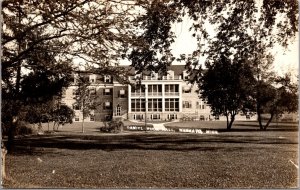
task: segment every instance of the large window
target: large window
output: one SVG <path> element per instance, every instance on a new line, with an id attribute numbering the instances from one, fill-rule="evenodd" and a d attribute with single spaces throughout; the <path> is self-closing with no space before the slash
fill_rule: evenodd
<path id="1" fill-rule="evenodd" d="M 179 85 L 177 84 L 167 84 L 169 85 L 165 85 L 165 95 L 179 95 Z"/>
<path id="2" fill-rule="evenodd" d="M 148 99 L 148 111 L 153 112 L 157 112 L 157 111 L 161 112 L 162 110 L 162 99 Z"/>
<path id="3" fill-rule="evenodd" d="M 145 112 L 145 99 L 131 99 L 131 111 L 134 112 Z"/>
<path id="4" fill-rule="evenodd" d="M 144 96 L 145 94 L 145 85 L 143 85 L 139 87 L 132 87 L 131 92 L 131 96 Z"/>
<path id="5" fill-rule="evenodd" d="M 148 95 L 153 96 L 157 95 L 161 95 L 162 93 L 162 85 L 148 85 Z"/>
<path id="6" fill-rule="evenodd" d="M 165 99 L 165 111 L 179 111 L 179 99 L 177 98 L 169 98 Z"/>

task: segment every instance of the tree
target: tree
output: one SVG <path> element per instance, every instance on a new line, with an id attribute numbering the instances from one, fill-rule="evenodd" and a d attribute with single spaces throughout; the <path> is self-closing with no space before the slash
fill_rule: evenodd
<path id="1" fill-rule="evenodd" d="M 174 41 L 175 36 L 173 32 L 171 32 L 171 24 L 180 16 L 176 10 L 177 9 L 176 4 L 169 4 L 167 2 L 155 0 L 144 4 L 143 8 L 146 14 L 140 16 L 140 18 L 136 20 L 136 24 L 142 32 L 138 35 L 137 39 L 138 39 L 137 43 L 133 43 L 132 50 L 128 56 L 129 60 L 132 62 L 131 66 L 135 68 L 135 71 L 139 74 L 146 70 L 166 73 L 168 67 L 175 59 L 172 55 L 171 51 L 170 46 Z"/>
<path id="2" fill-rule="evenodd" d="M 96 101 L 95 97 L 93 96 L 91 91 L 90 89 L 90 85 L 89 78 L 84 76 L 81 76 L 79 75 L 76 82 L 76 86 L 77 88 L 75 92 L 75 104 L 79 107 L 82 114 L 82 133 L 84 133 L 84 119 L 91 115 L 91 111 L 95 109 L 96 105 L 95 101 Z"/>
<path id="3" fill-rule="evenodd" d="M 4 116 L 6 124 L 10 125 L 11 134 L 13 134 L 15 127 L 20 119 L 21 111 L 25 107 L 30 104 L 34 104 L 43 103 L 53 96 L 60 96 L 63 88 L 69 86 L 72 70 L 76 70 L 79 68 L 73 63 L 77 60 L 85 63 L 86 68 L 100 74 L 106 73 L 124 76 L 124 70 L 112 66 L 117 65 L 123 54 L 128 50 L 128 46 L 135 40 L 135 33 L 134 26 L 130 24 L 135 18 L 139 11 L 134 11 L 139 6 L 139 2 L 131 0 L 126 1 L 116 0 L 101 1 L 99 0 L 58 0 L 60 1 L 49 0 L 35 1 L 11 0 L 1 2 L 2 7 L 3 25 L 1 45 L 2 49 L 1 61 L 2 73 L 2 100 L 10 110 L 9 115 Z M 9 135 L 8 142 L 12 142 L 13 136 Z M 2 115 L 8 114 L 6 110 L 2 109 Z"/>
<path id="4" fill-rule="evenodd" d="M 149 45 L 147 51 L 137 45 L 134 52 L 141 52 L 138 54 L 132 54 L 132 60 L 142 60 L 140 64 L 132 64 L 137 69 L 142 68 L 150 70 L 153 69 L 164 71 L 164 60 L 159 52 L 167 52 L 170 48 L 170 43 L 174 41 L 175 37 L 171 30 L 170 23 L 181 22 L 183 16 L 188 16 L 193 23 L 190 29 L 193 33 L 198 45 L 195 51 L 188 55 L 181 55 L 177 60 L 185 62 L 187 68 L 190 74 L 191 82 L 196 82 L 201 86 L 206 76 L 202 66 L 198 64 L 201 57 L 206 57 L 205 66 L 213 72 L 214 64 L 218 67 L 220 61 L 224 61 L 228 62 L 226 67 L 238 67 L 248 69 L 247 73 L 252 73 L 252 78 L 257 76 L 257 70 L 267 73 L 268 67 L 264 67 L 265 62 L 261 62 L 261 58 L 272 59 L 271 49 L 277 44 L 287 47 L 288 43 L 292 41 L 298 31 L 298 2 L 295 0 L 288 1 L 274 0 L 252 1 L 228 0 L 229 1 L 183 0 L 170 0 L 166 1 L 154 0 L 149 5 L 147 10 L 147 15 L 140 18 L 146 23 L 140 26 L 144 32 L 141 36 Z M 235 76 L 236 80 L 226 84 L 223 88 L 227 88 L 229 92 L 237 84 L 244 84 L 243 79 Z M 259 82 L 253 78 L 251 86 L 252 93 Z M 251 102 L 255 101 L 255 97 L 253 93 L 250 102 L 244 102 L 245 106 L 251 105 Z M 158 60 L 155 67 L 151 66 L 148 60 Z M 169 60 L 168 64 L 174 60 L 172 54 L 168 54 Z M 212 26 L 214 32 L 209 31 L 207 24 Z M 223 104 L 215 104 L 220 106 L 219 109 L 224 111 Z M 207 94 L 211 93 L 211 89 L 207 88 Z M 229 101 L 234 102 L 235 98 Z M 219 72 L 217 68 L 215 73 Z M 156 7 L 155 11 L 151 11 Z M 234 96 L 226 98 L 234 98 Z M 246 86 L 250 87 L 248 83 Z"/>
<path id="5" fill-rule="evenodd" d="M 48 131 L 49 129 L 49 122 L 52 121 L 52 112 L 54 105 L 52 101 L 49 101 L 44 103 L 34 104 L 28 105 L 24 111 L 25 117 L 20 120 L 28 122 L 32 124 L 37 124 L 39 128 L 42 128 L 42 124 L 43 122 L 47 122 L 48 124 Z"/>
<path id="6" fill-rule="evenodd" d="M 51 117 L 54 123 L 53 126 L 53 130 L 56 123 L 57 127 L 57 131 L 60 124 L 63 125 L 67 123 L 71 123 L 73 122 L 72 118 L 73 119 L 75 115 L 74 110 L 69 107 L 66 105 L 60 105 L 52 112 Z"/>
<path id="7" fill-rule="evenodd" d="M 165 68 L 165 64 L 169 64 L 174 61 L 173 56 L 170 52 L 170 46 L 177 36 L 171 31 L 171 24 L 182 21 L 183 16 L 188 16 L 193 23 L 190 29 L 198 43 L 198 47 L 191 55 L 182 55 L 180 59 L 185 61 L 188 66 L 199 67 L 199 57 L 203 56 L 207 56 L 207 60 L 213 60 L 219 53 L 222 48 L 231 47 L 231 51 L 237 50 L 237 54 L 243 53 L 246 56 L 250 56 L 254 57 L 256 53 L 261 51 L 255 47 L 261 42 L 266 43 L 270 49 L 276 42 L 286 47 L 290 40 L 292 40 L 298 30 L 298 2 L 295 0 L 288 1 L 274 0 L 252 1 L 244 1 L 234 0 L 222 1 L 214 0 L 210 1 L 204 0 L 168 0 L 164 1 L 158 0 L 153 0 L 143 7 L 147 14 L 136 20 L 137 24 L 142 32 L 139 36 L 140 40 L 146 44 L 147 48 L 138 44 L 134 44 L 134 50 L 131 58 L 133 61 L 133 65 L 137 70 L 141 68 L 150 70 L 155 69 L 157 70 Z M 213 26 L 214 31 L 213 34 L 207 26 L 208 24 Z"/>
<path id="8" fill-rule="evenodd" d="M 271 122 L 275 115 L 279 116 L 284 113 L 289 113 L 298 111 L 298 103 L 297 86 L 291 83 L 290 77 L 286 75 L 285 77 L 277 77 L 274 81 L 275 84 L 270 83 L 270 81 L 265 82 L 260 80 L 257 89 L 257 93 L 258 95 L 256 100 L 257 102 L 257 109 L 258 119 L 259 125 L 261 130 L 266 130 Z M 269 114 L 270 116 L 265 125 L 263 125 L 262 120 L 262 114 Z"/>
<path id="9" fill-rule="evenodd" d="M 246 104 L 252 98 L 251 93 L 251 88 L 253 77 L 248 65 L 240 63 L 232 63 L 230 59 L 226 58 L 225 56 L 221 56 L 220 60 L 216 60 L 215 64 L 208 65 L 202 76 L 198 86 L 200 90 L 201 97 L 209 104 L 214 115 L 222 115 L 226 116 L 227 120 L 227 129 L 230 130 L 235 119 L 235 115 L 241 111 L 247 109 Z"/>

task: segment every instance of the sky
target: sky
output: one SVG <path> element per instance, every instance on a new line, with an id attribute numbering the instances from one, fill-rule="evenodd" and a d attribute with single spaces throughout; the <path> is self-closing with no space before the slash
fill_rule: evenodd
<path id="1" fill-rule="evenodd" d="M 297 34 L 295 38 L 291 44 L 285 49 L 278 45 L 272 49 L 272 53 L 275 59 L 273 66 L 274 71 L 278 73 L 281 76 L 290 71 L 295 81 L 299 71 L 299 34 Z M 175 42 L 171 46 L 172 52 L 175 57 L 179 57 L 180 54 L 188 54 L 192 52 L 196 49 L 196 40 L 192 36 L 192 32 L 189 32 L 189 28 L 193 22 L 188 19 L 183 19 L 184 21 L 180 23 L 173 24 L 172 31 L 175 32 L 176 38 Z M 120 63 L 128 65 L 131 62 L 124 60 Z M 200 59 L 200 63 L 204 62 L 205 58 Z M 172 64 L 185 64 L 183 63 L 175 62 Z M 209 28 L 209 31 L 213 32 L 213 28 Z"/>
<path id="2" fill-rule="evenodd" d="M 275 71 L 280 75 L 284 75 L 285 73 L 290 72 L 294 75 L 298 75 L 299 61 L 299 34 L 298 32 L 295 38 L 292 43 L 290 43 L 287 49 L 285 49 L 279 45 L 276 45 L 271 51 L 274 56 L 274 62 L 273 66 Z M 177 37 L 175 43 L 171 46 L 172 52 L 175 56 L 184 53 L 188 54 L 192 52 L 196 47 L 196 40 L 192 37 L 192 33 L 188 32 L 191 25 L 193 21 L 186 20 L 182 23 L 178 23 L 173 26 L 173 30 Z M 201 58 L 199 63 L 204 62 L 205 58 Z M 213 32 L 213 29 L 208 29 Z M 174 64 L 180 64 L 179 62 Z"/>

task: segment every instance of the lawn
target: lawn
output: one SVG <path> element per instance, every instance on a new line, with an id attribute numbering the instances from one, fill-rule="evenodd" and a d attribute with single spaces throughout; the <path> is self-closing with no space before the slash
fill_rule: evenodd
<path id="1" fill-rule="evenodd" d="M 271 126 L 269 131 L 260 132 L 255 129 L 255 123 L 241 122 L 234 126 L 232 132 L 222 131 L 218 134 L 198 134 L 163 132 L 126 132 L 119 134 L 106 134 L 95 132 L 87 126 L 87 133 L 81 134 L 77 131 L 73 132 L 65 126 L 64 131 L 46 135 L 21 137 L 16 140 L 15 153 L 7 156 L 7 170 L 8 180 L 4 181 L 4 188 L 294 188 L 298 186 L 298 130 L 297 124 L 288 123 Z M 170 123 L 171 127 L 201 127 L 200 121 L 192 123 Z M 208 128 L 220 129 L 225 127 L 223 122 L 215 123 L 210 126 L 204 124 Z"/>

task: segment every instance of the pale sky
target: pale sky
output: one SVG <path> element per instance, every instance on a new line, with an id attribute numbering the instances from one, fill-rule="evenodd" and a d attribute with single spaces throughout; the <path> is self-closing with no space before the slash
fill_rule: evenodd
<path id="1" fill-rule="evenodd" d="M 275 58 L 274 63 L 274 69 L 279 75 L 283 75 L 287 72 L 291 72 L 293 76 L 294 75 L 298 75 L 299 61 L 299 35 L 297 32 L 297 34 L 294 41 L 289 45 L 287 49 L 285 49 L 278 45 L 273 48 L 272 52 Z M 172 52 L 175 56 L 177 55 L 184 54 L 182 53 L 188 54 L 195 50 L 196 46 L 196 42 L 195 38 L 192 37 L 192 32 L 189 32 L 189 27 L 191 26 L 192 22 L 193 21 L 185 20 L 184 22 L 180 23 L 174 24 L 173 30 L 176 34 L 177 38 L 174 44 L 171 46 Z M 206 59 L 204 57 L 201 62 L 200 58 L 200 63 Z M 209 30 L 213 32 L 213 29 L 212 28 Z M 179 63 L 174 63 L 177 64 L 181 64 Z"/>
<path id="2" fill-rule="evenodd" d="M 293 43 L 289 45 L 286 50 L 279 45 L 274 48 L 272 52 L 275 57 L 274 64 L 274 69 L 279 75 L 283 75 L 288 72 L 291 72 L 296 81 L 296 76 L 298 75 L 299 61 L 299 35 L 298 33 Z M 173 24 L 172 31 L 175 32 L 176 38 L 175 42 L 171 46 L 172 52 L 174 56 L 179 57 L 180 54 L 188 54 L 193 52 L 196 48 L 196 39 L 192 37 L 192 32 L 189 32 L 189 28 L 193 22 L 188 19 L 183 19 L 184 21 L 180 23 Z M 123 65 L 128 65 L 131 63 L 126 60 L 122 60 L 121 63 Z M 208 25 L 209 31 L 213 32 L 212 27 Z M 184 64 L 183 62 L 181 63 L 175 61 L 173 64 Z M 204 62 L 205 58 L 200 59 L 200 63 Z"/>

